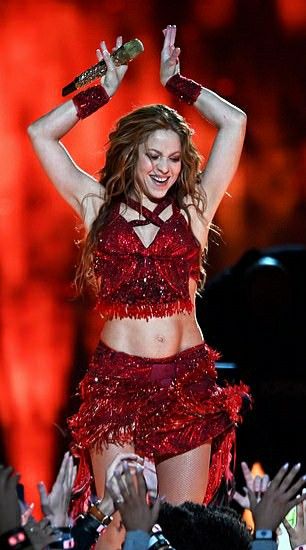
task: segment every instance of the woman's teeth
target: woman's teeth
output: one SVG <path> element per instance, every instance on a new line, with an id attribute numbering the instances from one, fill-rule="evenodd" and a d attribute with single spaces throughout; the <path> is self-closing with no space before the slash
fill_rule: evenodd
<path id="1" fill-rule="evenodd" d="M 168 181 L 168 177 L 160 178 L 162 177 L 152 176 L 151 174 L 151 178 L 154 182 L 155 183 L 159 185 L 163 185 Z"/>

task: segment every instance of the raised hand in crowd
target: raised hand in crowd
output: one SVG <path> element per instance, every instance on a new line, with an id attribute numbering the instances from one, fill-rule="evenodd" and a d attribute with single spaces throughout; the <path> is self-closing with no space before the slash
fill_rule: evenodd
<path id="1" fill-rule="evenodd" d="M 14 472 L 11 466 L 4 468 L 4 466 L 0 465 L 0 535 L 4 534 L 3 533 L 21 526 L 21 517 L 16 488 L 20 476 Z"/>
<path id="2" fill-rule="evenodd" d="M 138 464 L 143 465 L 143 459 L 138 455 L 131 453 L 118 453 L 115 458 L 109 466 L 106 472 L 104 495 L 103 499 L 98 501 L 96 504 L 100 511 L 107 515 L 111 515 L 115 511 L 114 496 L 116 500 L 120 497 L 120 491 L 117 482 L 117 476 L 122 476 L 124 472 L 124 463 L 128 464 L 132 468 L 136 468 Z"/>
<path id="3" fill-rule="evenodd" d="M 306 500 L 305 500 L 297 505 L 297 515 L 296 524 L 293 528 L 289 523 L 286 518 L 282 521 L 287 530 L 289 536 L 290 542 L 292 549 L 302 546 L 306 544 Z M 305 494 L 305 490 L 303 490 L 303 494 Z"/>
<path id="4" fill-rule="evenodd" d="M 306 476 L 304 475 L 296 481 L 294 481 L 300 469 L 301 465 L 297 464 L 288 471 L 289 465 L 282 466 L 259 501 L 254 491 L 249 489 L 248 493 L 250 501 L 250 506 L 253 516 L 256 530 L 268 530 L 275 531 L 276 529 L 283 520 L 290 509 L 302 502 L 306 497 L 306 493 L 296 496 L 300 493 L 302 488 L 306 483 Z"/>
<path id="5" fill-rule="evenodd" d="M 56 479 L 50 493 L 47 492 L 44 482 L 39 482 L 38 487 L 42 511 L 53 527 L 63 527 L 68 526 L 69 522 L 68 511 L 72 489 L 76 474 L 76 466 L 73 465 L 73 457 L 67 452 L 66 452 L 63 459 Z"/>
<path id="6" fill-rule="evenodd" d="M 158 497 L 152 506 L 147 500 L 147 489 L 142 466 L 138 464 L 135 468 L 131 468 L 125 460 L 123 463 L 123 473 L 118 469 L 115 470 L 112 482 L 108 486 L 108 490 L 114 502 L 116 508 L 120 513 L 124 525 L 127 531 L 134 531 L 138 530 L 150 532 L 157 519 L 160 505 Z M 114 479 L 117 484 L 117 489 L 114 491 Z"/>
<path id="7" fill-rule="evenodd" d="M 241 466 L 246 485 L 243 489 L 245 494 L 243 496 L 240 492 L 235 491 L 233 498 L 242 508 L 246 509 L 250 509 L 250 502 L 248 492 L 249 491 L 253 492 L 258 500 L 260 500 L 267 489 L 270 481 L 270 477 L 266 474 L 262 476 L 257 475 L 255 476 L 253 475 L 246 462 L 241 462 Z"/>
<path id="8" fill-rule="evenodd" d="M 24 527 L 26 533 L 32 544 L 33 550 L 42 550 L 46 549 L 49 545 L 56 542 L 60 540 L 60 535 L 52 526 L 48 518 L 44 518 L 40 521 L 36 521 L 33 517 L 30 517 Z"/>

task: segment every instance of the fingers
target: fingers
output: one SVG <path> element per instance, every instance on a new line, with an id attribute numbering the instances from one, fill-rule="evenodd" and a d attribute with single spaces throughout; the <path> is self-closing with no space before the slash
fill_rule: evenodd
<path id="1" fill-rule="evenodd" d="M 261 489 L 262 492 L 265 492 L 267 489 L 269 485 L 270 481 L 269 475 L 265 474 L 262 478 Z"/>
<path id="2" fill-rule="evenodd" d="M 301 463 L 297 463 L 297 464 L 293 466 L 286 476 L 284 476 L 279 486 L 279 490 L 283 491 L 287 491 L 287 490 L 290 486 L 290 490 L 288 491 L 288 495 L 294 494 L 303 484 L 303 478 L 301 478 L 295 483 L 291 486 L 292 482 L 299 471 L 301 467 Z"/>
<path id="3" fill-rule="evenodd" d="M 244 478 L 246 482 L 247 486 L 248 486 L 251 488 L 252 488 L 253 480 L 253 476 L 251 471 L 248 466 L 246 462 L 241 462 L 241 466 Z"/>
<path id="4" fill-rule="evenodd" d="M 71 488 L 73 488 L 77 472 L 77 466 L 75 465 L 73 466 L 72 477 Z"/>
<path id="5" fill-rule="evenodd" d="M 270 487 L 269 485 L 268 491 L 273 490 L 280 485 L 286 474 L 288 470 L 289 466 L 289 464 L 287 463 L 281 467 L 271 482 Z"/>
<path id="6" fill-rule="evenodd" d="M 123 42 L 122 36 L 118 36 L 116 39 L 116 49 L 120 48 L 122 46 Z"/>
<path id="7" fill-rule="evenodd" d="M 100 45 L 102 54 L 102 57 L 106 64 L 107 68 L 108 71 L 112 71 L 115 70 L 115 66 L 112 60 L 109 52 L 106 46 L 106 45 L 105 41 L 102 41 Z"/>
<path id="8" fill-rule="evenodd" d="M 239 494 L 236 490 L 233 496 L 233 499 L 243 508 L 249 508 L 250 505 L 248 496 L 247 495 L 247 489 L 245 486 L 244 489 L 245 495 Z"/>
<path id="9" fill-rule="evenodd" d="M 69 451 L 67 451 L 64 455 L 58 474 L 56 479 L 55 483 L 63 484 L 66 475 L 67 469 L 67 468 L 69 465 L 69 457 L 70 459 Z"/>
<path id="10" fill-rule="evenodd" d="M 157 521 L 160 509 L 161 502 L 160 498 L 156 498 L 156 499 L 151 509 L 152 518 L 152 522 L 154 525 Z"/>
<path id="11" fill-rule="evenodd" d="M 96 55 L 99 63 L 100 62 L 103 60 L 103 56 L 101 51 L 98 47 L 98 49 L 96 49 Z"/>
<path id="12" fill-rule="evenodd" d="M 68 461 L 65 475 L 64 480 L 64 488 L 70 490 L 71 490 L 74 482 L 75 476 L 76 468 L 73 463 L 73 458 L 70 454 Z"/>
<path id="13" fill-rule="evenodd" d="M 44 482 L 40 481 L 37 485 L 40 497 L 41 507 L 46 506 L 48 503 L 48 495 Z"/>
<path id="14" fill-rule="evenodd" d="M 250 505 L 250 509 L 253 511 L 258 503 L 257 498 L 255 494 L 252 490 L 248 489 L 248 494 Z"/>
<path id="15" fill-rule="evenodd" d="M 143 469 L 138 465 L 137 464 L 136 472 L 138 487 L 138 493 L 141 498 L 145 501 L 146 499 L 147 489 L 145 479 L 143 473 Z"/>
<path id="16" fill-rule="evenodd" d="M 114 473 L 114 477 L 117 483 L 119 494 L 115 489 L 111 481 L 107 484 L 107 488 L 113 500 L 116 507 L 120 512 L 120 507 L 124 502 L 132 504 L 135 500 L 139 499 L 144 502 L 146 502 L 146 496 L 147 492 L 145 480 L 143 474 L 143 466 L 137 463 L 131 472 L 130 465 L 127 461 L 123 461 L 123 466 L 119 465 Z M 137 483 L 135 483 L 135 476 L 136 474 Z"/>
<path id="17" fill-rule="evenodd" d="M 305 485 L 306 481 L 306 476 L 304 475 L 298 479 L 287 492 L 286 495 L 290 498 L 294 497 L 299 493 L 301 488 Z"/>
<path id="18" fill-rule="evenodd" d="M 286 518 L 284 518 L 282 523 L 283 523 L 286 529 L 287 530 L 289 535 L 294 533 L 294 530 Z"/>
<path id="19" fill-rule="evenodd" d="M 175 40 L 176 36 L 176 25 L 168 25 L 163 31 L 165 39 L 164 40 L 164 47 L 168 48 L 170 47 L 174 47 Z"/>
<path id="20" fill-rule="evenodd" d="M 106 475 L 106 479 L 109 480 L 113 475 L 116 469 L 117 471 L 118 467 L 121 467 L 121 474 L 123 470 L 123 461 L 133 462 L 142 464 L 143 462 L 143 457 L 142 459 L 139 455 L 132 453 L 118 453 L 118 454 L 110 465 L 107 471 Z"/>

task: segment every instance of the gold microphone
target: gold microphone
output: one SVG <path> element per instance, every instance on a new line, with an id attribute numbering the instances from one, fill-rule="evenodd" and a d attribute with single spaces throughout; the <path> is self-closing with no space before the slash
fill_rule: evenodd
<path id="1" fill-rule="evenodd" d="M 62 89 L 62 96 L 65 96 L 71 93 L 77 89 L 106 74 L 107 68 L 105 61 L 101 60 L 100 62 L 84 71 L 70 83 Z M 133 60 L 136 56 L 144 51 L 144 47 L 141 41 L 136 38 L 124 44 L 118 49 L 111 53 L 111 58 L 115 65 L 116 66 L 124 65 Z"/>

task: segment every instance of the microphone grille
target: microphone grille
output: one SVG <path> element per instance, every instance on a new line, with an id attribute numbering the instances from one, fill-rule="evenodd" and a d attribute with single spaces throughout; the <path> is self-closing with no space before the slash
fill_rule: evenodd
<path id="1" fill-rule="evenodd" d="M 136 38 L 126 43 L 116 51 L 112 55 L 113 61 L 114 59 L 115 64 L 126 64 L 133 59 L 138 55 L 144 51 L 144 47 L 142 42 Z"/>

